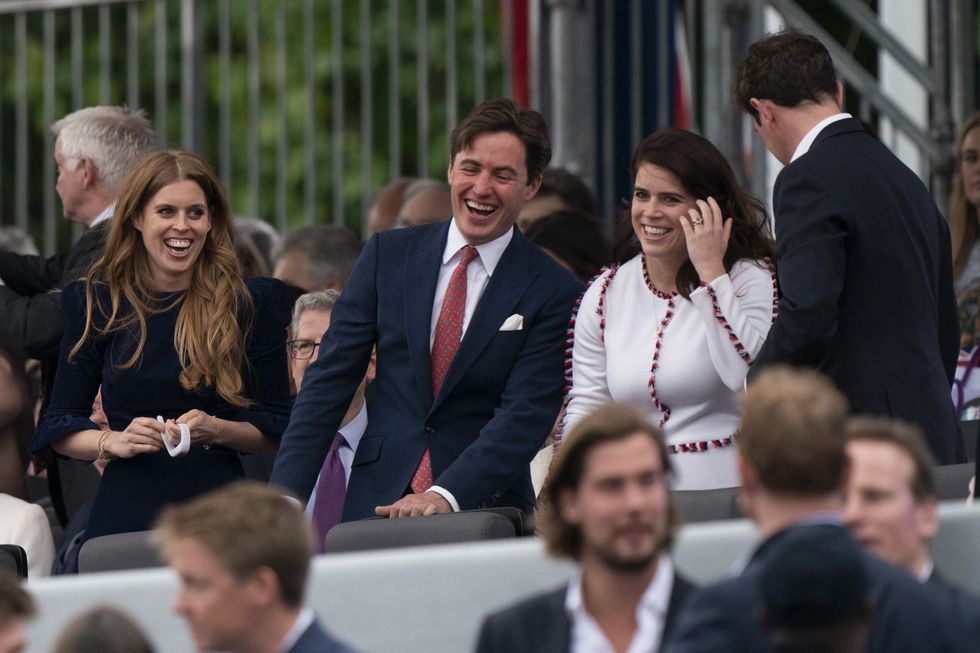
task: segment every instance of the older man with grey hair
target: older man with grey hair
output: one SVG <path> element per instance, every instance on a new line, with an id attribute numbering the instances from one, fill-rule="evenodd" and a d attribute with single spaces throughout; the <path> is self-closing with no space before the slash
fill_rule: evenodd
<path id="1" fill-rule="evenodd" d="M 344 498 L 355 452 L 367 425 L 367 412 L 365 398 L 366 385 L 374 378 L 375 361 L 373 356 L 364 378 L 358 387 L 331 446 L 320 472 L 313 495 L 307 503 L 307 514 L 311 516 L 317 532 L 317 543 L 321 547 L 327 532 L 340 521 Z M 301 386 L 306 368 L 317 361 L 320 342 L 329 327 L 331 312 L 341 293 L 335 290 L 330 289 L 304 294 L 298 298 L 294 306 L 290 340 L 287 347 L 290 359 L 290 369 L 297 393 Z"/>
<path id="2" fill-rule="evenodd" d="M 155 147 L 156 137 L 143 111 L 114 106 L 98 106 L 80 109 L 56 121 L 51 128 L 55 135 L 54 158 L 58 171 L 56 190 L 62 202 L 64 217 L 90 228 L 67 253 L 48 258 L 3 252 L 0 257 L 0 313 L 5 317 L 0 323 L 0 338 L 32 358 L 47 359 L 57 355 L 64 323 L 57 293 L 52 292 L 85 275 L 89 267 L 102 253 L 119 186 L 127 170 Z M 49 383 L 54 377 L 48 372 L 46 379 Z"/>

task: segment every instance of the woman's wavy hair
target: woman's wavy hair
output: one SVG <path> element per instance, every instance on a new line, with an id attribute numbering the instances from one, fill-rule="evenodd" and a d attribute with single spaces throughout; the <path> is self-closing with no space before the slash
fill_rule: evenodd
<path id="1" fill-rule="evenodd" d="M 962 176 L 959 172 L 962 162 L 964 141 L 969 132 L 980 127 L 980 113 L 974 113 L 964 124 L 958 137 L 956 149 L 956 175 L 949 202 L 949 222 L 952 244 L 954 278 L 958 279 L 964 270 L 972 248 L 980 237 L 980 218 L 978 218 L 978 207 L 970 203 L 966 196 Z"/>
<path id="2" fill-rule="evenodd" d="M 730 239 L 723 261 L 725 269 L 729 271 L 734 263 L 742 259 L 759 260 L 773 258 L 773 242 L 768 232 L 766 211 L 762 203 L 742 189 L 726 159 L 710 141 L 694 133 L 676 128 L 666 128 L 657 131 L 645 138 L 636 149 L 631 164 L 631 179 L 635 180 L 639 168 L 644 164 L 651 164 L 668 170 L 679 179 L 687 193 L 695 198 L 704 199 L 710 196 L 716 199 L 725 218 L 732 217 L 733 222 Z M 625 204 L 621 217 L 613 254 L 616 261 L 625 262 L 642 251 L 632 227 L 629 202 Z M 677 272 L 676 285 L 679 293 L 686 298 L 702 282 L 689 258 Z"/>
<path id="3" fill-rule="evenodd" d="M 85 281 L 86 321 L 83 334 L 69 354 L 73 358 L 87 339 L 117 331 L 129 331 L 135 335 L 136 346 L 128 360 L 119 364 L 119 369 L 128 369 L 138 365 L 145 344 L 148 317 L 171 309 L 176 303 L 180 303 L 173 342 L 181 363 L 180 384 L 190 392 L 212 387 L 225 401 L 242 408 L 249 403 L 243 394 L 244 340 L 252 319 L 253 307 L 243 280 L 241 263 L 236 255 L 229 207 L 224 190 L 210 166 L 195 154 L 179 150 L 151 153 L 128 171 L 121 187 L 104 253 L 92 266 Z M 184 294 L 169 301 L 160 301 L 161 293 L 150 286 L 151 274 L 148 256 L 141 233 L 133 224 L 152 198 L 166 185 L 185 180 L 195 181 L 202 190 L 207 202 L 211 225 L 202 250 L 194 266 L 190 286 Z M 108 307 L 103 303 L 107 293 Z"/>

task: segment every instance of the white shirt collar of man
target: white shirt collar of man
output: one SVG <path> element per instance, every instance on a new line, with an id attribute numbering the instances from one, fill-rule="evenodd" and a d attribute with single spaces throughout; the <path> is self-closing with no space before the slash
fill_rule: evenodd
<path id="1" fill-rule="evenodd" d="M 662 553 L 659 557 L 655 574 L 636 607 L 637 629 L 626 653 L 637 653 L 659 650 L 662 639 L 674 578 L 672 561 L 667 553 Z M 565 607 L 572 621 L 570 651 L 576 653 L 586 651 L 592 653 L 613 653 L 613 649 L 598 625 L 585 608 L 582 592 L 582 578 L 580 572 L 570 580 L 566 596 Z"/>
<path id="2" fill-rule="evenodd" d="M 492 275 L 503 254 L 513 237 L 513 227 L 492 241 L 475 246 L 479 254 L 478 259 L 486 271 L 488 277 Z M 453 257 L 458 255 L 460 250 L 468 244 L 458 229 L 454 218 L 450 223 L 447 241 L 442 260 L 443 265 L 447 264 Z"/>
<path id="3" fill-rule="evenodd" d="M 90 223 L 89 228 L 93 228 L 106 221 L 111 219 L 115 211 L 116 202 L 112 202 Z"/>
<path id="4" fill-rule="evenodd" d="M 804 154 L 807 153 L 818 135 L 825 127 L 835 122 L 853 117 L 848 113 L 839 113 L 828 117 L 819 122 L 812 128 L 807 133 L 797 146 L 790 161 L 793 162 Z"/>

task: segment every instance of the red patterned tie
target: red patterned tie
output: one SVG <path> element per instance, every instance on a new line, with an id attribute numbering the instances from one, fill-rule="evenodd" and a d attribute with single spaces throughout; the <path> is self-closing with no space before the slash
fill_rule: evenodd
<path id="1" fill-rule="evenodd" d="M 467 268 L 470 262 L 479 255 L 475 247 L 468 245 L 462 249 L 460 260 L 453 272 L 444 296 L 438 321 L 436 326 L 431 354 L 433 398 L 437 397 L 451 362 L 460 344 L 465 311 L 467 288 Z M 432 471 L 429 451 L 427 448 L 411 482 L 411 489 L 416 493 L 426 492 L 432 484 Z"/>

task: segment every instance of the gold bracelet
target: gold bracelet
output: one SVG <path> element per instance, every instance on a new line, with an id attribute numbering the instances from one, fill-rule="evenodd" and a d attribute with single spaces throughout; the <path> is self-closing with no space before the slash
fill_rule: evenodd
<path id="1" fill-rule="evenodd" d="M 113 432 L 110 430 L 104 430 L 101 435 L 98 444 L 98 454 L 97 459 L 109 461 L 115 458 L 114 456 L 105 454 L 105 445 L 109 436 Z"/>

